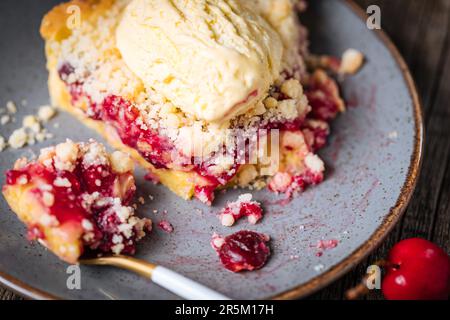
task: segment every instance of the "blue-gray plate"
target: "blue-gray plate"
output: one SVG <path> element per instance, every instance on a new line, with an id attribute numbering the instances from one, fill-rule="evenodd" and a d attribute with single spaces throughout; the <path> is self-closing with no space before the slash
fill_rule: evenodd
<path id="1" fill-rule="evenodd" d="M 169 234 L 157 229 L 140 244 L 137 257 L 163 265 L 236 299 L 287 298 L 303 297 L 328 284 L 353 267 L 382 241 L 398 220 L 406 206 L 413 191 L 420 167 L 423 133 L 419 100 L 407 67 L 394 46 L 382 32 L 368 29 L 361 10 L 349 1 L 321 0 L 312 2 L 305 19 L 310 29 L 312 52 L 339 55 L 347 48 L 356 48 L 366 55 L 366 65 L 357 75 L 347 78 L 341 83 L 342 91 L 351 107 L 333 123 L 330 143 L 321 153 L 328 167 L 325 182 L 310 189 L 287 205 L 277 205 L 277 197 L 267 191 L 255 192 L 254 197 L 265 204 L 266 215 L 262 222 L 250 227 L 246 221 L 241 221 L 231 229 L 220 226 L 216 213 L 226 202 L 235 199 L 242 190 L 232 190 L 220 195 L 212 208 L 206 207 L 195 201 L 185 202 L 161 186 L 156 186 L 142 179 L 142 171 L 138 175 L 139 195 L 146 197 L 151 193 L 155 198 L 139 208 L 140 215 L 147 216 L 157 222 L 165 218 L 173 224 L 175 231 Z M 0 282 L 29 298 L 100 299 L 171 299 L 176 297 L 149 281 L 122 270 L 105 267 L 81 267 L 81 290 L 69 290 L 66 284 L 68 277 L 67 266 L 41 246 L 27 242 L 25 227 L 20 223 L 2 198 L 0 202 Z M 38 33 L 41 18 L 58 0 L 23 1 L 3 0 L 0 4 L 0 46 L 1 50 L 0 71 L 0 106 L 13 99 L 19 105 L 17 119 L 36 111 L 38 106 L 48 102 L 43 42 Z M 241 229 L 251 229 L 270 235 L 273 255 L 267 265 L 260 271 L 236 274 L 224 270 L 209 243 L 213 232 L 226 235 Z M 61 113 L 51 123 L 59 123 L 58 129 L 50 125 L 49 129 L 56 137 L 42 144 L 19 150 L 8 149 L 0 153 L 0 169 L 4 171 L 11 167 L 15 159 L 21 156 L 30 156 L 40 148 L 70 138 L 79 142 L 91 138 L 102 139 L 66 114 Z M 337 247 L 318 254 L 316 245 L 319 240 L 335 239 L 339 241 Z M 18 124 L 11 123 L 0 127 L 0 134 L 7 138 Z M 21 106 L 21 100 L 27 100 L 27 106 Z M 3 174 L 0 183 L 4 183 Z"/>

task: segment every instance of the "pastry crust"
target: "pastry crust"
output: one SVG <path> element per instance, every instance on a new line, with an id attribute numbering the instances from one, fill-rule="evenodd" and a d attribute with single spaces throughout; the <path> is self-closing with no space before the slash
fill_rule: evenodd
<path id="1" fill-rule="evenodd" d="M 42 233 L 41 238 L 46 240 L 41 240 L 42 243 L 63 260 L 71 263 L 75 263 L 82 252 L 83 245 L 81 239 L 82 234 L 84 232 L 80 224 L 70 222 L 59 226 L 50 227 L 40 222 L 46 208 L 29 193 L 37 186 L 31 185 L 16 185 L 3 188 L 3 195 L 10 206 L 13 212 L 15 212 L 20 220 L 28 226 L 31 226 L 30 232 L 37 230 Z"/>
<path id="2" fill-rule="evenodd" d="M 115 0 L 73 0 L 60 4 L 56 6 L 49 12 L 43 18 L 40 29 L 41 36 L 48 41 L 52 40 L 59 42 L 69 37 L 72 33 L 68 23 L 71 16 L 74 17 L 73 15 L 80 14 L 79 21 L 95 21 L 109 9 L 114 4 Z"/>

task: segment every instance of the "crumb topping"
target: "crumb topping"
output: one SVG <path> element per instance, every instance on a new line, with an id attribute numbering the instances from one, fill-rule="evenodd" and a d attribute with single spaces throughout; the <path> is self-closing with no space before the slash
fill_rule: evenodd
<path id="1" fill-rule="evenodd" d="M 220 220 L 223 226 L 231 227 L 236 221 L 242 217 L 247 216 L 249 224 L 255 224 L 261 219 L 263 215 L 261 206 L 260 202 L 252 201 L 252 194 L 248 193 L 239 196 L 237 201 L 233 202 L 229 202 L 225 208 L 221 210 L 220 216 Z"/>
<path id="2" fill-rule="evenodd" d="M 132 174 L 133 168 L 126 163 L 127 170 L 113 165 L 110 159 L 122 159 L 128 163 L 129 157 L 125 154 L 115 157 L 108 155 L 103 145 L 92 140 L 86 143 L 76 143 L 68 139 L 66 142 L 42 150 L 36 162 L 28 162 L 25 158 L 17 160 L 13 170 L 7 171 L 7 186 L 32 184 L 31 194 L 39 200 L 46 209 L 37 218 L 42 227 L 65 225 L 69 222 L 78 224 L 83 231 L 81 238 L 84 245 L 93 250 L 99 250 L 103 252 L 124 253 L 134 254 L 136 240 L 140 240 L 146 232 L 151 230 L 151 220 L 135 217 L 135 209 L 129 204 L 136 188 Z M 76 232 L 70 227 L 67 232 Z M 45 242 L 44 238 L 40 239 Z"/>
<path id="3" fill-rule="evenodd" d="M 111 154 L 110 159 L 111 165 L 114 171 L 119 173 L 123 173 L 130 172 L 134 171 L 134 164 L 130 156 L 126 153 L 120 151 L 116 151 Z"/>

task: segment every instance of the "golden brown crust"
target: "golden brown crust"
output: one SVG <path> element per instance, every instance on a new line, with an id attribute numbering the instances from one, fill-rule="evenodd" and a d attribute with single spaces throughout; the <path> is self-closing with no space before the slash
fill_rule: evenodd
<path id="1" fill-rule="evenodd" d="M 41 36 L 46 40 L 62 41 L 71 35 L 72 31 L 69 22 L 71 17 L 75 14 L 73 10 L 75 8 L 79 8 L 80 22 L 87 21 L 91 22 L 96 20 L 108 9 L 114 4 L 115 0 L 71 0 L 71 1 L 55 6 L 52 10 L 45 15 L 42 21 L 40 29 Z"/>
<path id="2" fill-rule="evenodd" d="M 60 226 L 55 226 L 51 227 L 47 226 L 42 223 L 42 216 L 46 215 L 46 210 L 39 201 L 38 201 L 30 194 L 30 190 L 36 186 L 30 185 L 8 185 L 3 188 L 3 194 L 11 209 L 15 212 L 19 219 L 29 227 L 37 227 L 44 236 L 41 242 L 61 259 L 69 263 L 76 263 L 83 249 L 81 238 L 83 230 L 79 224 L 67 223 Z"/>

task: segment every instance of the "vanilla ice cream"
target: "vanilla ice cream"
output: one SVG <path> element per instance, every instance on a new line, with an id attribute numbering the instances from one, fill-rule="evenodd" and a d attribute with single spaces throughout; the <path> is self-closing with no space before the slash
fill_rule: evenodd
<path id="1" fill-rule="evenodd" d="M 209 122 L 221 122 L 243 113 L 254 106 L 257 101 L 265 95 L 272 84 L 280 76 L 283 53 L 283 44 L 279 35 L 266 20 L 238 0 L 132 0 L 126 9 L 116 31 L 117 46 L 120 51 L 127 66 L 148 86 L 158 91 L 186 113 Z"/>

